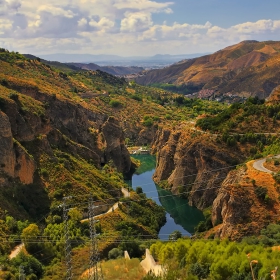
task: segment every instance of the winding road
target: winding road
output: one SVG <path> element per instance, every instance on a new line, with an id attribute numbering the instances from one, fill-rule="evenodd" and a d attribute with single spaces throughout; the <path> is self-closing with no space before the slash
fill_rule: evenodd
<path id="1" fill-rule="evenodd" d="M 94 218 L 97 218 L 109 213 L 113 212 L 115 210 L 120 206 L 118 205 L 123 203 L 121 202 L 116 202 L 107 212 L 94 216 Z M 121 190 L 125 198 L 126 197 L 130 197 L 130 192 L 127 190 L 129 189 L 123 188 Z M 82 222 L 82 223 L 89 220 L 89 218 L 87 218 L 80 221 Z"/>
<path id="2" fill-rule="evenodd" d="M 253 163 L 253 167 L 257 170 L 259 170 L 259 171 L 271 174 L 274 173 L 274 172 L 268 169 L 263 166 L 264 162 L 266 162 L 267 158 L 262 158 L 264 159 L 257 160 Z M 276 155 L 278 156 L 268 157 L 271 158 L 280 158 L 280 155 Z"/>

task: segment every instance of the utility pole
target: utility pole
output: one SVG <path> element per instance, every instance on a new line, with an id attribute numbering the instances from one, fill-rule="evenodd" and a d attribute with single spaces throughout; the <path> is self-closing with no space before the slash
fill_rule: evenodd
<path id="1" fill-rule="evenodd" d="M 99 262 L 98 242 L 95 225 L 98 220 L 95 220 L 94 215 L 94 208 L 95 208 L 92 196 L 89 199 L 88 212 L 89 218 L 90 238 L 90 249 L 89 266 L 88 279 L 91 280 L 103 280 L 103 276 L 101 266 Z"/>
<path id="2" fill-rule="evenodd" d="M 19 267 L 19 280 L 25 280 L 25 275 L 24 268 L 21 264 Z"/>
<path id="3" fill-rule="evenodd" d="M 68 220 L 68 213 L 69 209 L 67 205 L 66 200 L 72 198 L 70 197 L 64 197 L 62 206 L 63 208 L 63 216 L 64 226 L 65 244 L 65 253 L 66 271 L 66 280 L 71 280 L 72 278 L 72 269 L 71 250 L 71 242 L 69 233 Z"/>

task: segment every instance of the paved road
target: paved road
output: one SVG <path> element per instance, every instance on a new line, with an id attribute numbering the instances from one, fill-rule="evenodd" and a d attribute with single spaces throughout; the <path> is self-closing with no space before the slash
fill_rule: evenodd
<path id="1" fill-rule="evenodd" d="M 268 169 L 263 166 L 264 162 L 268 159 L 266 158 L 263 159 L 257 160 L 253 163 L 253 167 L 257 170 L 259 170 L 259 171 L 271 174 L 274 172 Z M 274 156 L 273 158 L 280 158 L 280 155 L 276 155 L 278 156 Z M 272 158 L 271 156 L 270 158 Z"/>
<path id="2" fill-rule="evenodd" d="M 97 218 L 104 215 L 112 212 L 118 208 L 120 203 L 121 204 L 123 203 L 121 202 L 116 202 L 107 212 L 94 216 L 94 218 Z M 121 190 L 125 198 L 126 197 L 130 197 L 130 193 L 129 192 L 126 188 L 122 188 Z M 86 219 L 81 220 L 82 223 L 89 220 L 88 218 Z"/>
<path id="3" fill-rule="evenodd" d="M 271 173 L 269 174 L 273 173 L 272 171 L 264 167 L 263 164 L 266 160 L 266 158 L 258 160 L 253 163 L 253 167 L 257 170 L 262 171 L 260 172 Z"/>

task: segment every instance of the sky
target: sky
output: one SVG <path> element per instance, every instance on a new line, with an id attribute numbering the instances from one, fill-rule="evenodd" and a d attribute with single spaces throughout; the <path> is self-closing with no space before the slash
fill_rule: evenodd
<path id="1" fill-rule="evenodd" d="M 37 55 L 58 53 L 93 54 L 111 54 L 125 56 L 149 56 L 157 54 L 187 54 L 213 52 L 244 40 L 280 40 L 280 0 L 173 0 L 168 1 L 160 0 L 50 0 L 46 1 L 32 0 L 0 0 L 0 46 L 12 51 Z"/>

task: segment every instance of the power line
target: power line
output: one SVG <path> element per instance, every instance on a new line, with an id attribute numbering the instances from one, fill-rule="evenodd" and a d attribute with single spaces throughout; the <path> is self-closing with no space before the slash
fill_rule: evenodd
<path id="1" fill-rule="evenodd" d="M 71 254 L 71 243 L 69 235 L 68 218 L 68 214 L 69 208 L 66 202 L 70 197 L 65 197 L 63 200 L 63 205 L 62 203 L 63 211 L 64 230 L 65 240 L 65 254 L 66 272 L 66 280 L 71 280 L 72 278 L 72 273 Z"/>
<path id="2" fill-rule="evenodd" d="M 95 206 L 94 205 L 93 198 L 91 197 L 90 196 L 88 209 L 89 213 L 89 218 L 90 238 L 90 255 L 89 260 L 90 258 L 88 274 L 89 275 L 88 279 L 91 280 L 103 280 L 103 276 L 101 268 L 99 261 L 98 242 L 96 231 L 95 223 L 97 222 L 94 217 L 94 210 Z"/>

